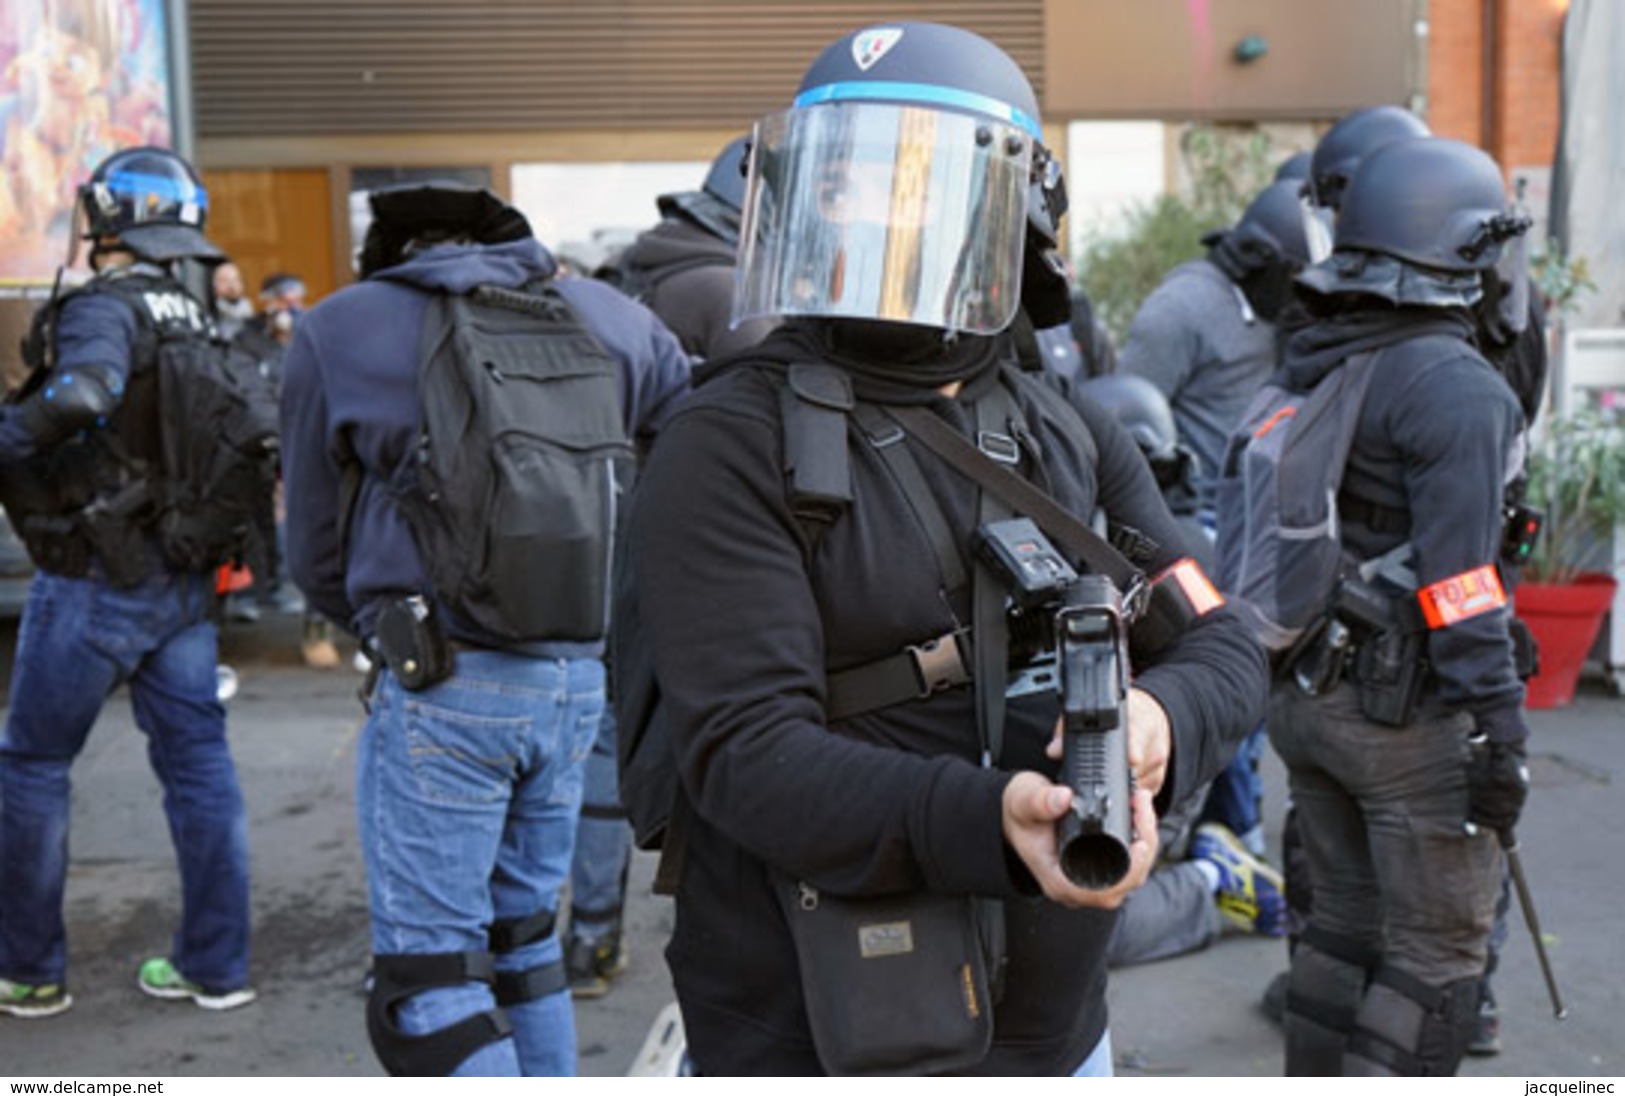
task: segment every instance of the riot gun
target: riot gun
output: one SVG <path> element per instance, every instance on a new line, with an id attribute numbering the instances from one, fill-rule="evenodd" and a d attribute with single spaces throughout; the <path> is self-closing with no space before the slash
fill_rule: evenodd
<path id="1" fill-rule="evenodd" d="M 1008 615 L 1013 696 L 1034 690 L 1038 683 L 1058 691 L 1061 700 L 1063 739 L 1061 781 L 1073 791 L 1072 808 L 1056 825 L 1061 870 L 1076 886 L 1103 890 L 1122 880 L 1130 866 L 1132 776 L 1127 757 L 1128 633 L 1121 594 L 1108 577 L 1098 574 L 1079 575 L 1029 519 L 1014 519 L 986 524 L 978 531 L 977 552 L 1006 583 L 1011 597 Z"/>
<path id="2" fill-rule="evenodd" d="M 1103 889 L 1118 883 L 1130 868 L 1132 774 L 1127 761 L 1127 702 L 1128 680 L 1127 641 L 1120 593 L 1105 575 L 1085 574 L 1067 588 L 1056 622 L 1063 728 L 1062 780 L 1074 791 L 1071 809 L 1058 825 L 1060 864 L 1068 880 L 1084 888 Z"/>

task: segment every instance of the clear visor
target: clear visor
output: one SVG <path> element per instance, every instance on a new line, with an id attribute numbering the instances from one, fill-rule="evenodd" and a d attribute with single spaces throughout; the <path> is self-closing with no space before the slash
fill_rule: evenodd
<path id="1" fill-rule="evenodd" d="M 1529 243 L 1530 233 L 1526 231 L 1507 242 L 1497 263 L 1497 272 L 1505 288 L 1498 304 L 1501 322 L 1508 331 L 1521 334 L 1529 325 L 1530 295 Z M 1523 209 L 1519 208 L 1513 211 L 1521 214 Z"/>
<path id="2" fill-rule="evenodd" d="M 765 316 L 833 316 L 886 320 L 979 334 L 1000 332 L 1013 319 L 1018 302 L 1033 138 L 1018 127 L 975 116 L 922 107 L 865 102 L 839 102 L 786 111 L 766 117 L 754 128 L 733 313 L 734 322 Z"/>
<path id="3" fill-rule="evenodd" d="M 1327 259 L 1332 253 L 1335 215 L 1331 209 L 1315 205 L 1305 194 L 1300 199 L 1305 239 L 1309 256 L 1309 265 L 1317 264 Z"/>

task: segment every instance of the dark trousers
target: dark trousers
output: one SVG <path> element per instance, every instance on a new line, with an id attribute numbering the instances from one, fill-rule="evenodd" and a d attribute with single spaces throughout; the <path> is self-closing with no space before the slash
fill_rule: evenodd
<path id="1" fill-rule="evenodd" d="M 1463 829 L 1467 803 L 1465 772 L 1468 717 L 1426 711 L 1408 728 L 1392 728 L 1367 721 L 1359 710 L 1356 688 L 1347 682 L 1325 697 L 1307 697 L 1289 682 L 1274 687 L 1268 724 L 1272 743 L 1288 768 L 1314 892 L 1310 924 L 1338 937 L 1366 944 L 1389 964 L 1432 986 L 1481 975 L 1501 878 L 1501 857 L 1493 835 L 1466 836 Z"/>

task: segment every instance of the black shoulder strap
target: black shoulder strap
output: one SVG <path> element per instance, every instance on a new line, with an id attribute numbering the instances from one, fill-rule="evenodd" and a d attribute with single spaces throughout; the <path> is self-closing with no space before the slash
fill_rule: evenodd
<path id="1" fill-rule="evenodd" d="M 364 477 L 364 468 L 356 451 L 349 427 L 339 431 L 335 439 L 341 475 L 337 520 L 337 536 L 341 571 L 347 569 L 349 539 Z M 427 300 L 419 344 L 419 372 L 426 369 L 451 328 L 451 312 L 448 297 L 437 292 Z"/>
<path id="2" fill-rule="evenodd" d="M 784 467 L 790 480 L 790 506 L 814 548 L 829 526 L 842 515 L 853 500 L 847 446 L 848 416 L 857 406 L 850 379 L 842 370 L 825 364 L 791 363 L 781 395 Z"/>
<path id="3" fill-rule="evenodd" d="M 1028 516 L 1069 555 L 1111 579 L 1128 597 L 1145 581 L 1142 573 L 1109 543 L 1043 491 L 1003 464 L 997 462 L 957 433 L 928 408 L 920 406 L 888 406 L 887 411 L 902 427 L 956 469 Z"/>

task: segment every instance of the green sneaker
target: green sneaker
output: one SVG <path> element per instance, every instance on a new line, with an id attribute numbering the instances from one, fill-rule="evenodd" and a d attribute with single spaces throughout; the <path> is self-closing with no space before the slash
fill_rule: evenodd
<path id="1" fill-rule="evenodd" d="M 0 1012 L 27 1019 L 43 1018 L 57 1015 L 69 1009 L 74 1001 L 63 984 L 31 985 L 0 979 Z"/>
<path id="2" fill-rule="evenodd" d="M 224 1011 L 247 1005 L 257 998 L 256 990 L 246 986 L 231 990 L 213 990 L 186 980 L 167 958 L 157 957 L 144 962 L 139 970 L 138 983 L 141 990 L 151 996 L 173 1000 L 191 1000 L 202 1008 L 213 1011 Z"/>

